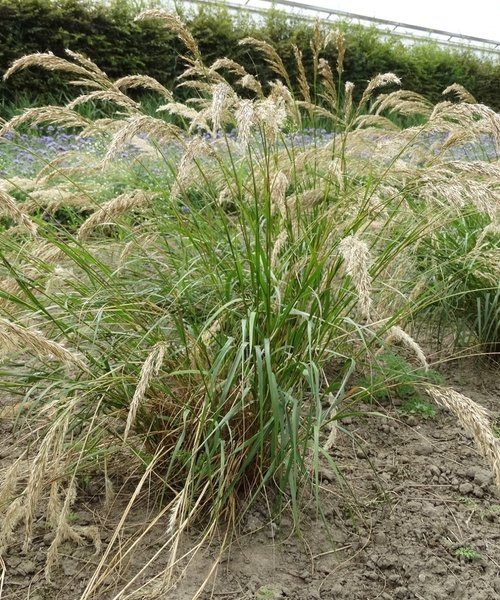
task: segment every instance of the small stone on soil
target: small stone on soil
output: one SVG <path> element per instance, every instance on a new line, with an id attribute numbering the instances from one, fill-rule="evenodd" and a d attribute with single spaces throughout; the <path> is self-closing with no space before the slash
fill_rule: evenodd
<path id="1" fill-rule="evenodd" d="M 29 575 L 33 574 L 36 570 L 36 566 L 34 562 L 30 560 L 23 560 L 18 566 L 16 570 L 19 573 L 25 575 Z"/>
<path id="2" fill-rule="evenodd" d="M 374 537 L 374 540 L 377 545 L 384 545 L 386 542 L 387 538 L 386 534 L 382 532 L 378 532 Z"/>
<path id="3" fill-rule="evenodd" d="M 474 475 L 474 483 L 479 486 L 484 487 L 488 486 L 492 480 L 492 473 L 491 473 L 487 471 L 477 471 Z"/>
<path id="4" fill-rule="evenodd" d="M 459 492 L 462 494 L 469 494 L 473 491 L 474 487 L 472 484 L 467 482 L 468 483 L 464 483 L 459 486 Z"/>
<path id="5" fill-rule="evenodd" d="M 434 452 L 434 448 L 432 444 L 428 442 L 423 442 L 415 446 L 414 453 L 417 455 L 429 455 L 433 453 Z"/>

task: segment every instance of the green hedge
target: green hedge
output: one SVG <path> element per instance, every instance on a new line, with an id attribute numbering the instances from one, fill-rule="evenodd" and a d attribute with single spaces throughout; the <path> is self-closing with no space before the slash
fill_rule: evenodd
<path id="1" fill-rule="evenodd" d="M 179 54 L 182 49 L 173 35 L 155 22 L 133 23 L 135 9 L 132 0 L 115 0 L 108 6 L 77 0 L 0 0 L 0 69 L 3 73 L 13 60 L 27 53 L 51 51 L 60 56 L 64 56 L 64 47 L 85 53 L 112 77 L 141 73 L 151 75 L 170 88 L 183 67 Z M 453 51 L 428 43 L 407 47 L 397 38 L 383 40 L 376 29 L 343 24 L 347 45 L 345 79 L 355 82 L 359 91 L 374 74 L 391 70 L 401 77 L 404 87 L 422 93 L 432 101 L 437 101 L 443 89 L 454 82 L 461 83 L 481 102 L 500 111 L 500 61 L 481 59 L 470 52 Z M 238 40 L 248 35 L 270 40 L 282 56 L 293 78 L 296 71 L 291 45 L 295 43 L 302 49 L 306 65 L 310 59 L 309 41 L 311 32 L 311 24 L 272 11 L 258 24 L 247 15 L 233 16 L 224 9 L 200 7 L 197 12 L 183 15 L 198 42 L 207 61 L 226 55 L 243 63 L 250 72 L 256 72 L 265 80 L 275 78 L 258 54 L 238 46 Z M 0 97 L 3 103 L 14 103 L 21 96 L 28 102 L 42 103 L 48 96 L 61 98 L 75 94 L 66 77 L 31 68 L 0 84 Z"/>

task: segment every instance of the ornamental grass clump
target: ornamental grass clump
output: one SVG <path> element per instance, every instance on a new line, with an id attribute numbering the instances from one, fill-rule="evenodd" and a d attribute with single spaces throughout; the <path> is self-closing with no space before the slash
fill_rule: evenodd
<path id="1" fill-rule="evenodd" d="M 58 547 L 64 540 L 88 537 L 100 551 L 96 529 L 77 530 L 67 519 L 84 476 L 102 480 L 103 506 L 109 506 L 113 481 L 130 473 L 137 485 L 82 597 L 106 592 L 110 576 L 140 543 L 121 546 L 127 516 L 147 489 L 158 499 L 158 516 L 144 527 L 147 532 L 164 516 L 169 521 L 162 551 L 165 567 L 150 583 L 159 594 L 172 586 L 183 555 L 181 541 L 185 529 L 198 522 L 201 544 L 217 536 L 225 549 L 249 507 L 266 489 L 278 507 L 288 504 L 299 527 L 301 491 L 309 487 L 317 491 L 322 464 L 334 465 L 330 452 L 338 435 L 336 425 L 357 399 L 347 392 L 357 374 L 376 370 L 379 350 L 399 341 L 413 352 L 419 368 L 428 361 L 408 328 L 446 302 L 449 292 L 442 274 L 451 257 L 438 264 L 426 250 L 462 216 L 479 215 L 486 229 L 496 222 L 497 170 L 486 165 L 476 186 L 478 165 L 454 160 L 462 139 L 472 139 L 471 124 L 498 145 L 498 116 L 481 105 L 444 103 L 433 109 L 416 93 L 378 92 L 401 83 L 392 73 L 375 76 L 356 105 L 351 84 L 341 82 L 345 40 L 335 35 L 337 77 L 321 53 L 333 43 L 316 25 L 314 49 L 314 85 L 309 83 L 300 52 L 295 53 L 300 75 L 298 96 L 278 54 L 266 43 L 246 38 L 241 44 L 263 54 L 278 79 L 262 83 L 232 60 L 205 64 L 195 41 L 177 17 L 156 10 L 143 13 L 139 19 L 158 18 L 186 45 L 186 70 L 178 83 L 193 94 L 183 104 L 151 78 L 137 76 L 113 82 L 91 60 L 71 52 L 67 60 L 43 53 L 17 60 L 6 75 L 32 65 L 67 71 L 86 92 L 65 107 L 33 109 L 3 125 L 0 135 L 28 122 L 65 125 L 102 138 L 107 145 L 95 187 L 96 165 L 90 161 L 88 178 L 72 165 L 53 164 L 54 180 L 45 168 L 37 183 L 18 189 L 19 205 L 9 195 L 7 220 L 2 221 L 1 257 L 0 330 L 10 337 L 1 358 L 12 377 L 8 383 L 29 405 L 35 451 L 29 479 L 10 471 L 5 477 L 14 503 L 3 509 L 4 547 L 22 524 L 26 548 L 32 540 L 35 515 L 42 511 L 57 534 L 48 554 L 47 578 L 56 566 Z M 146 116 L 125 91 L 143 85 L 164 98 L 158 117 Z M 115 103 L 117 117 L 89 121 L 74 110 L 79 103 L 91 101 Z M 73 211 L 70 222 L 49 218 L 38 186 L 50 191 L 53 184 L 58 216 L 66 200 Z M 311 124 L 328 126 L 334 133 L 326 143 L 314 135 L 309 143 L 297 143 L 293 135 Z M 390 118 L 395 113 L 426 115 L 426 125 L 401 129 Z M 486 272 L 494 254 L 481 243 L 475 249 Z M 149 562 L 123 586 L 120 597 L 137 591 L 139 577 Z M 63 184 L 78 191 L 78 206 L 71 195 L 57 194 Z M 137 151 L 123 155 L 132 143 Z M 161 118 L 167 112 L 175 122 Z"/>

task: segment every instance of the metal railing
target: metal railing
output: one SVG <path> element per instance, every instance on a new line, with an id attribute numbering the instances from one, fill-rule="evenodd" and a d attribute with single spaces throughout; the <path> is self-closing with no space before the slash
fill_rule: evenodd
<path id="1" fill-rule="evenodd" d="M 500 41 L 466 35 L 395 21 L 352 13 L 303 3 L 292 0 L 227 0 L 223 2 L 215 0 L 188 0 L 187 4 L 202 4 L 217 5 L 224 4 L 229 8 L 235 10 L 241 9 L 255 13 L 262 14 L 272 8 L 288 12 L 292 11 L 295 16 L 310 20 L 318 18 L 325 21 L 345 20 L 368 26 L 373 25 L 380 29 L 382 34 L 397 36 L 412 41 L 426 41 L 431 40 L 442 45 L 453 46 L 457 48 L 469 48 L 475 51 L 500 55 Z"/>

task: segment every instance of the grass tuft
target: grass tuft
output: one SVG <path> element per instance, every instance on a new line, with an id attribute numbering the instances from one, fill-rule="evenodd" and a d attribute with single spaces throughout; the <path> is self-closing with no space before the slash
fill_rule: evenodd
<path id="1" fill-rule="evenodd" d="M 56 533 L 47 557 L 47 578 L 56 564 L 61 543 L 88 537 L 100 551 L 96 529 L 80 529 L 68 519 L 82 479 L 90 477 L 103 480 L 103 508 L 110 505 L 114 480 L 128 473 L 143 472 L 82 599 L 98 592 L 139 540 L 115 556 L 129 512 L 148 487 L 157 500 L 159 515 L 145 530 L 167 517 L 167 570 L 153 582 L 164 591 L 175 584 L 174 570 L 182 556 L 181 536 L 197 522 L 202 545 L 221 533 L 225 550 L 251 506 L 266 491 L 275 510 L 290 505 L 296 529 L 300 527 L 300 504 L 306 489 L 317 493 L 321 464 L 331 463 L 341 420 L 363 397 L 408 384 L 426 387 L 433 401 L 451 410 L 475 439 L 500 484 L 498 441 L 491 432 L 485 411 L 453 390 L 430 385 L 429 360 L 416 336 L 421 324 L 446 322 L 442 337 L 457 325 L 456 314 L 494 350 L 498 329 L 490 325 L 499 300 L 492 288 L 499 262 L 497 219 L 499 116 L 455 87 L 460 103 L 445 101 L 433 107 L 414 93 L 379 91 L 400 81 L 392 73 L 378 74 L 368 84 L 359 104 L 353 101 L 353 84 L 342 80 L 345 46 L 342 35 L 336 36 L 338 78 L 320 53 L 330 42 L 317 25 L 314 46 L 316 80 L 309 82 L 297 49 L 300 98 L 294 97 L 290 78 L 278 53 L 265 42 L 247 38 L 241 43 L 263 54 L 279 80 L 262 83 L 233 61 L 222 59 L 207 67 L 193 38 L 178 18 L 155 9 L 138 18 L 157 19 L 182 39 L 188 53 L 181 83 L 192 95 L 183 104 L 153 79 L 135 76 L 113 82 L 89 59 L 71 51 L 67 60 L 44 53 L 18 59 L 5 75 L 33 66 L 66 71 L 88 90 L 64 107 L 30 108 L 2 126 L 4 135 L 29 123 L 72 127 L 99 140 L 100 154 L 74 153 L 49 161 L 29 180 L 9 178 L 0 197 L 2 212 L 0 315 L 1 358 L 10 378 L 4 388 L 23 397 L 36 424 L 28 479 L 14 469 L 5 474 L 3 491 L 13 500 L 3 511 L 2 546 L 7 547 L 18 526 L 24 525 L 26 548 L 32 540 L 35 515 L 42 510 Z M 159 94 L 177 124 L 149 115 L 125 92 L 140 85 Z M 114 118 L 92 120 L 73 110 L 88 100 L 115 105 Z M 490 162 L 464 155 L 476 142 L 487 143 Z M 393 116 L 419 115 L 424 124 L 403 128 Z M 226 70 L 241 78 L 234 86 L 220 73 Z M 138 574 L 125 584 L 123 594 L 135 588 Z"/>

